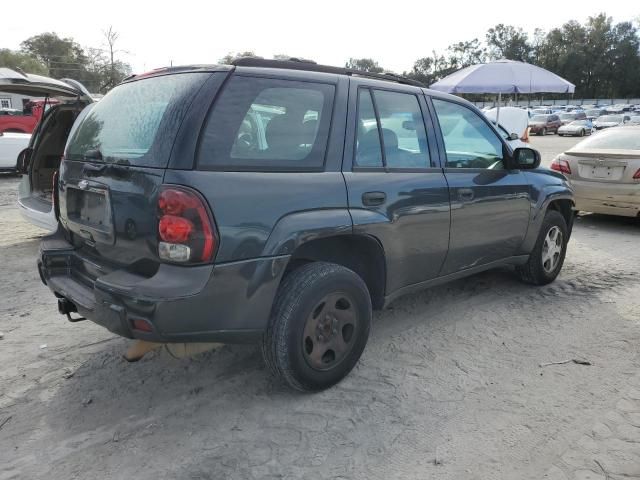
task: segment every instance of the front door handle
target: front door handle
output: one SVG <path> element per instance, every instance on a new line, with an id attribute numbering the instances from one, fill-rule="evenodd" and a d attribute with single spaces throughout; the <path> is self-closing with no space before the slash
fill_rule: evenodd
<path id="1" fill-rule="evenodd" d="M 460 201 L 466 201 L 466 202 L 470 201 L 474 199 L 474 192 L 472 189 L 468 188 L 461 188 L 459 189 L 458 190 L 458 197 Z"/>
<path id="2" fill-rule="evenodd" d="M 386 200 L 386 194 L 383 192 L 376 191 L 374 192 L 367 192 L 363 193 L 362 197 L 362 201 L 363 205 L 368 206 L 378 206 L 383 204 Z"/>

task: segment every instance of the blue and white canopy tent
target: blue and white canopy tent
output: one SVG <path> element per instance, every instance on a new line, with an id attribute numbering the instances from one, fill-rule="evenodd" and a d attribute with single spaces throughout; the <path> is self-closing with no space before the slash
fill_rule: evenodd
<path id="1" fill-rule="evenodd" d="M 502 94 L 559 93 L 574 93 L 575 85 L 555 74 L 545 69 L 528 63 L 503 59 L 486 63 L 473 65 L 457 71 L 431 85 L 430 88 L 436 90 L 454 94 L 463 93 L 498 94 L 498 107 L 496 123 L 499 119 L 499 111 Z"/>

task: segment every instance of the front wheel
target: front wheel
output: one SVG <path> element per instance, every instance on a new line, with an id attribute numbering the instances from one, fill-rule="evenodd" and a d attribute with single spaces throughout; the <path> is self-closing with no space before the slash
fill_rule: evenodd
<path id="1" fill-rule="evenodd" d="M 361 277 L 351 270 L 337 264 L 314 262 L 302 266 L 287 275 L 280 286 L 275 300 L 267 330 L 263 336 L 262 349 L 265 362 L 274 375 L 293 388 L 303 391 L 318 391 L 331 387 L 347 375 L 357 363 L 366 345 L 371 324 L 372 308 L 368 289 Z"/>
<path id="2" fill-rule="evenodd" d="M 568 231 L 567 224 L 564 217 L 557 211 L 553 210 L 549 210 L 545 215 L 536 243 L 531 253 L 527 263 L 515 269 L 522 281 L 536 285 L 544 285 L 553 282 L 560 272 L 565 258 L 568 240 Z"/>
<path id="3" fill-rule="evenodd" d="M 582 130 L 579 132 L 579 136 L 582 137 L 585 135 L 585 130 Z"/>
<path id="4" fill-rule="evenodd" d="M 545 136 L 546 136 L 547 132 L 547 129 L 545 128 L 543 128 L 540 134 L 540 135 Z"/>

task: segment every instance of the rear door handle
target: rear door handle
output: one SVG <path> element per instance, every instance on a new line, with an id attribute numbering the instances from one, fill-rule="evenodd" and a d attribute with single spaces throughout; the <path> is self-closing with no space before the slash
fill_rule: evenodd
<path id="1" fill-rule="evenodd" d="M 474 199 L 474 192 L 472 189 L 468 188 L 461 188 L 459 189 L 458 190 L 458 197 L 460 201 L 470 201 Z"/>
<path id="2" fill-rule="evenodd" d="M 362 201 L 363 205 L 368 206 L 378 206 L 384 204 L 386 200 L 386 193 L 377 191 L 375 192 L 367 192 L 363 193 L 362 197 Z"/>

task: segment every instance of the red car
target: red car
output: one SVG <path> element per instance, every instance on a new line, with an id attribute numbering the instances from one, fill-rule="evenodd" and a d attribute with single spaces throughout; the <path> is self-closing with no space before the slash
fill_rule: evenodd
<path id="1" fill-rule="evenodd" d="M 25 111 L 21 114 L 0 115 L 0 133 L 8 132 L 21 133 L 32 133 L 42 116 L 45 105 L 45 100 L 35 100 L 27 103 L 25 107 Z M 55 99 L 48 99 L 46 102 L 47 108 L 51 105 L 57 104 L 60 102 Z"/>
<path id="2" fill-rule="evenodd" d="M 539 114 L 532 117 L 529 122 L 529 130 L 531 134 L 541 135 L 545 135 L 550 132 L 556 133 L 562 124 L 558 115 L 556 114 Z"/>

